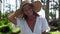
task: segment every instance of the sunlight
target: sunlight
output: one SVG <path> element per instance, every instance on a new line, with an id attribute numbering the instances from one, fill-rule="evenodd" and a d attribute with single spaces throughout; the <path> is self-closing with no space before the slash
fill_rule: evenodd
<path id="1" fill-rule="evenodd" d="M 19 9 L 21 0 L 17 0 L 17 4 L 16 5 L 16 0 L 3 0 L 5 1 L 1 0 L 3 1 L 2 6 L 2 11 L 1 9 L 2 13 L 8 11 L 8 10 L 13 11 L 17 11 L 15 10 Z M 42 15 L 42 17 L 45 17 L 45 10 L 41 9 L 41 11 L 37 13 L 40 15 Z M 58 15 L 58 10 L 56 10 L 56 18 L 60 17 Z M 51 2 L 49 6 L 50 6 L 49 8 L 53 7 L 51 5 Z M 31 0 L 28 1 L 31 2 Z M 56 0 L 55 0 L 55 1 L 59 2 Z M 37 0 L 33 0 L 36 1 L 37 1 Z M 54 4 L 56 4 L 55 2 Z M 25 0 L 23 0 L 23 1 L 24 1 Z M 39 1 L 41 0 L 38 0 Z M 53 2 L 52 3 L 53 5 Z M 43 3 L 42 2 L 42 4 L 43 4 Z M 9 6 L 9 4 L 10 4 L 10 5 Z M 16 6 L 17 6 L 17 7 L 16 8 Z M 11 8 L 8 8 L 9 7 Z M 49 9 L 49 11 L 50 11 L 50 10 Z"/>

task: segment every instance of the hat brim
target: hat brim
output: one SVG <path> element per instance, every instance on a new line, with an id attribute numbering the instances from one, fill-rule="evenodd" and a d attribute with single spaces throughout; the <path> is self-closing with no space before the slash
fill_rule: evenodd
<path id="1" fill-rule="evenodd" d="M 35 6 L 35 11 L 38 12 L 41 10 L 42 5 L 40 1 L 36 1 L 31 3 Z"/>
<path id="2" fill-rule="evenodd" d="M 42 5 L 40 1 L 36 1 L 31 3 L 32 4 L 35 6 L 35 10 L 33 11 L 38 12 L 41 10 Z M 21 17 L 22 19 L 23 15 L 20 11 L 21 11 L 22 5 L 20 5 L 20 7 L 18 10 L 17 9 L 15 13 L 16 15 L 17 18 L 20 14 L 20 19 Z M 28 2 L 24 2 L 23 6 L 25 3 L 29 3 Z"/>

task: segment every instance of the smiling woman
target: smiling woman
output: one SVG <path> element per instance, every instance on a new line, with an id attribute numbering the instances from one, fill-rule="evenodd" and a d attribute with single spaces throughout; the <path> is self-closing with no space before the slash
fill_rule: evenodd
<path id="1" fill-rule="evenodd" d="M 46 19 L 42 17 L 38 14 L 36 13 L 39 12 L 41 9 L 42 5 L 40 1 L 37 1 L 30 3 L 26 1 L 23 1 L 21 4 L 19 9 L 17 10 L 16 11 L 16 12 L 8 16 L 8 19 L 18 27 L 21 28 L 21 33 L 24 34 L 46 34 L 46 30 L 50 28 L 49 27 Z M 14 18 L 15 17 L 17 18 Z"/>

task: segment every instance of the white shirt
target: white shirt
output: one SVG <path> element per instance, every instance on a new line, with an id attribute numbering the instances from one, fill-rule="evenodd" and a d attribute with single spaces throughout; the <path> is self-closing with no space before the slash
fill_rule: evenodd
<path id="1" fill-rule="evenodd" d="M 25 19 L 17 18 L 17 26 L 20 27 L 21 31 L 22 34 L 42 34 L 42 32 L 47 31 L 45 30 L 49 29 L 49 27 L 46 19 L 39 16 L 36 18 L 36 23 L 34 29 L 34 31 L 32 32 L 28 25 L 29 24 L 27 24 Z"/>

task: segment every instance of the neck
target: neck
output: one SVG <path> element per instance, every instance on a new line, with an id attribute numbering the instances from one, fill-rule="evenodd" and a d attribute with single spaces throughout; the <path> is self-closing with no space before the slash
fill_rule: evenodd
<path id="1" fill-rule="evenodd" d="M 30 16 L 28 16 L 27 19 L 32 19 L 37 17 L 34 15 Z"/>

